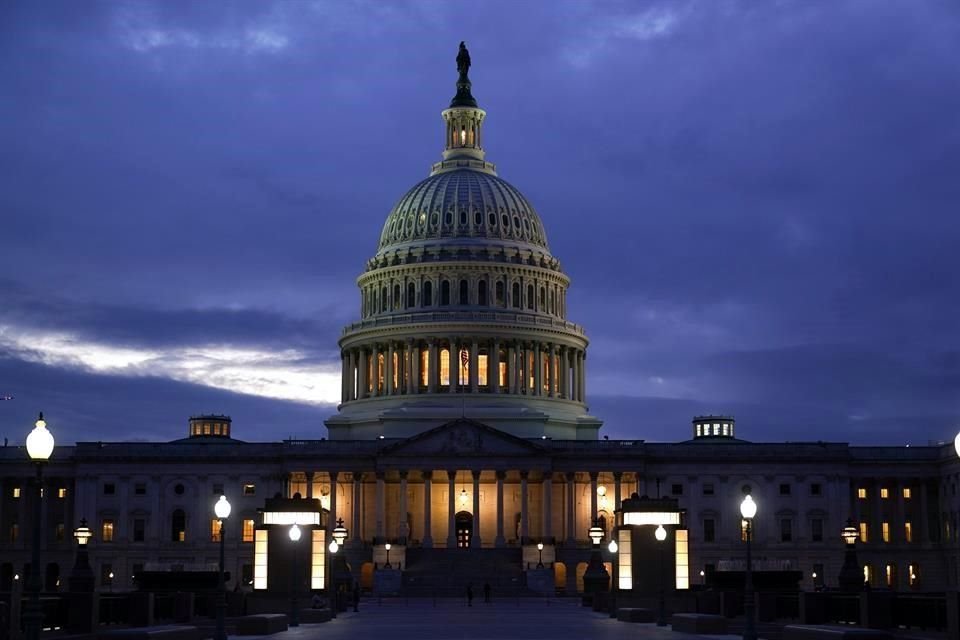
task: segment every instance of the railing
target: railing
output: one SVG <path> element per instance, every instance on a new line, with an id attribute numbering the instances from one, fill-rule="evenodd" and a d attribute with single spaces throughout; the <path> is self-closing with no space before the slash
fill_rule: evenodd
<path id="1" fill-rule="evenodd" d="M 564 330 L 580 335 L 586 334 L 583 327 L 574 323 L 556 318 L 523 313 L 467 311 L 449 311 L 445 312 L 428 312 L 386 315 L 367 319 L 348 325 L 342 330 L 342 336 L 356 331 L 373 328 L 399 326 L 421 323 L 463 322 L 486 322 L 509 323 Z"/>

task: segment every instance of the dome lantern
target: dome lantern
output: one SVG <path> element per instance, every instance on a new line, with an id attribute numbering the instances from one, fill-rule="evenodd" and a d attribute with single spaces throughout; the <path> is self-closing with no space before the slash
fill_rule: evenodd
<path id="1" fill-rule="evenodd" d="M 443 161 L 460 159 L 484 161 L 484 154 L 481 145 L 481 126 L 486 115 L 485 111 L 479 108 L 471 92 L 472 85 L 467 74 L 471 63 L 469 53 L 464 42 L 461 42 L 457 60 L 457 67 L 459 75 L 457 83 L 457 94 L 450 103 L 450 107 L 442 112 L 446 126 L 445 149 L 443 153 Z"/>

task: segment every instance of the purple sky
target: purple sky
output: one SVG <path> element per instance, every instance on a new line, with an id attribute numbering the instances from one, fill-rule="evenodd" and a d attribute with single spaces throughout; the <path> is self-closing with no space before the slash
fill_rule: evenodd
<path id="1" fill-rule="evenodd" d="M 0 392 L 0 436 L 21 443 L 40 409 L 59 441 L 182 438 L 189 413 L 228 412 L 241 440 L 319 437 L 339 395 L 337 336 L 360 308 L 354 281 L 373 252 L 389 208 L 440 158 L 443 110 L 455 92 L 457 44 L 466 39 L 472 55 L 474 94 L 486 111 L 486 156 L 539 210 L 554 254 L 571 277 L 568 314 L 589 331 L 589 404 L 610 438 L 686 439 L 696 413 L 733 413 L 742 438 L 759 441 L 816 439 L 899 444 L 951 439 L 960 423 L 960 220 L 960 5 L 954 2 L 666 2 L 139 2 L 8 2 L 0 6 Z"/>

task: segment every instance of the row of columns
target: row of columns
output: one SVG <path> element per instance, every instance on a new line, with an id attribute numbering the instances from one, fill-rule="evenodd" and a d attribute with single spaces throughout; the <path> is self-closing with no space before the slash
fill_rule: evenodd
<path id="1" fill-rule="evenodd" d="M 482 390 L 497 394 L 527 395 L 567 399 L 579 402 L 585 402 L 586 358 L 585 349 L 552 343 L 451 337 L 446 339 L 428 338 L 426 342 L 410 339 L 403 342 L 391 341 L 347 349 L 342 352 L 342 402 L 382 396 L 413 395 L 442 391 L 452 393 L 463 392 L 478 393 Z M 447 350 L 448 379 L 445 385 L 441 379 L 441 356 L 443 349 Z M 479 367 L 480 355 L 486 355 L 487 368 L 485 384 L 481 384 Z M 505 365 L 505 384 L 500 383 L 501 359 Z M 462 354 L 466 354 L 466 367 Z"/>

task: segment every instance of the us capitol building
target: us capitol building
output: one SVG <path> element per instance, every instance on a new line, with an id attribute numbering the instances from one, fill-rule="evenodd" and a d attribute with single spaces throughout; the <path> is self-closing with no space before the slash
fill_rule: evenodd
<path id="1" fill-rule="evenodd" d="M 633 494 L 677 498 L 688 534 L 687 567 L 678 566 L 677 587 L 696 585 L 743 559 L 742 524 L 738 509 L 743 485 L 750 485 L 759 508 L 754 524 L 754 556 L 762 563 L 802 571 L 801 587 L 835 586 L 844 554 L 840 533 L 850 518 L 859 531 L 858 555 L 866 580 L 875 588 L 938 590 L 958 586 L 958 528 L 960 464 L 952 446 L 902 447 L 855 446 L 840 442 L 757 443 L 739 438 L 733 417 L 704 416 L 678 426 L 676 443 L 599 439 L 601 420 L 589 414 L 587 399 L 588 340 L 584 328 L 568 318 L 567 291 L 570 281 L 549 247 L 545 225 L 528 199 L 499 175 L 483 149 L 486 113 L 472 96 L 467 48 L 461 46 L 455 97 L 442 113 L 444 151 L 427 176 L 402 196 L 386 218 L 376 251 L 359 277 L 360 315 L 341 335 L 342 395 L 337 414 L 326 420 L 327 438 L 250 443 L 233 437 L 257 432 L 224 416 L 191 417 L 187 437 L 169 443 L 85 442 L 57 447 L 44 471 L 41 530 L 46 589 L 56 589 L 74 561 L 73 531 L 84 518 L 94 532 L 89 552 L 99 588 L 133 589 L 133 576 L 143 569 L 185 569 L 217 564 L 220 535 L 212 504 L 224 493 L 234 506 L 224 534 L 231 589 L 264 588 L 268 500 L 296 497 L 318 507 L 313 542 L 327 541 L 338 519 L 350 531 L 344 550 L 357 577 L 369 585 L 375 569 L 384 566 L 388 541 L 405 582 L 453 580 L 428 571 L 438 560 L 470 577 L 472 568 L 489 565 L 519 576 L 538 560 L 536 544 L 541 543 L 558 589 L 580 589 L 590 526 L 598 522 L 608 536 L 621 501 Z M 33 469 L 22 446 L 0 448 L 0 592 L 12 589 L 30 558 Z M 313 588 L 322 588 L 322 567 L 311 574 Z"/>

